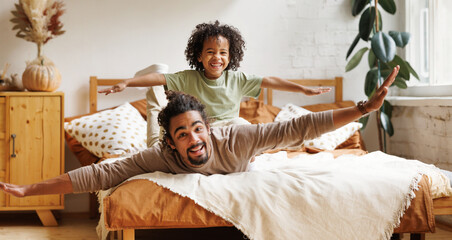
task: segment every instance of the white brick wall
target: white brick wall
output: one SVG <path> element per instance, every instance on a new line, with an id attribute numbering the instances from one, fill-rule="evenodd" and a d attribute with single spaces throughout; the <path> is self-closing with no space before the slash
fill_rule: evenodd
<path id="1" fill-rule="evenodd" d="M 365 73 L 368 69 L 360 70 L 359 68 L 355 70 L 361 78 L 353 79 L 347 84 L 347 77 L 344 70 L 347 63 L 345 59 L 346 53 L 355 36 L 358 32 L 358 26 L 359 18 L 353 18 L 350 12 L 351 6 L 351 2 L 347 0 L 322 0 L 318 1 L 306 0 L 285 0 L 285 6 L 278 9 L 283 9 L 280 18 L 276 34 L 286 37 L 287 45 L 277 46 L 281 49 L 278 57 L 273 57 L 274 62 L 278 63 L 277 68 L 268 68 L 269 74 L 275 75 L 287 78 L 332 78 L 336 76 L 344 76 L 344 87 L 350 89 L 344 92 L 344 99 L 357 101 L 365 98 L 363 89 Z M 274 97 L 278 100 L 274 103 L 279 106 L 288 102 L 293 102 L 300 105 L 309 104 L 320 101 L 329 102 L 333 100 L 332 94 L 325 96 L 310 97 L 306 98 L 280 92 L 275 92 Z"/>
<path id="2" fill-rule="evenodd" d="M 411 159 L 416 159 L 430 164 L 434 164 L 442 169 L 452 170 L 452 107 L 439 106 L 425 107 L 399 106 L 394 106 L 392 121 L 395 129 L 395 133 L 388 141 L 388 153 Z"/>

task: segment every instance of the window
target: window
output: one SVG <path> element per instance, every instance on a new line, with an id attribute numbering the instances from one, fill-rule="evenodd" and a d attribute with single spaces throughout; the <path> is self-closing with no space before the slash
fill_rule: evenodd
<path id="1" fill-rule="evenodd" d="M 406 58 L 419 75 L 421 81 L 413 80 L 408 81 L 409 86 L 437 86 L 452 85 L 452 65 L 450 57 L 452 54 L 452 30 L 449 28 L 452 21 L 452 0 L 406 0 L 406 22 L 407 30 L 411 35 L 410 43 L 407 46 L 407 54 Z M 450 91 L 446 95 L 452 95 Z"/>

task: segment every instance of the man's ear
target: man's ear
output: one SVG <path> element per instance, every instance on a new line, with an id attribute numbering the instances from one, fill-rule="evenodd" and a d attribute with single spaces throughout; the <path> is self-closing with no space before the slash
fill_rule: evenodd
<path id="1" fill-rule="evenodd" d="M 172 140 L 173 139 L 167 138 L 165 139 L 167 143 L 173 151 L 174 150 L 176 149 L 176 148 Z"/>

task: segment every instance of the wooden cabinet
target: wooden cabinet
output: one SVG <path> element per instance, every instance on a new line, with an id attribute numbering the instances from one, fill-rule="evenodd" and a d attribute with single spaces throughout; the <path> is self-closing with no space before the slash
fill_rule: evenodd
<path id="1" fill-rule="evenodd" d="M 64 173 L 64 160 L 63 117 L 64 95 L 60 92 L 51 93 L 41 92 L 0 92 L 0 181 L 16 184 L 30 184 L 58 176 Z M 45 226 L 53 226 L 58 225 L 50 210 L 64 209 L 64 195 L 48 195 L 17 198 L 0 192 L 0 211 L 35 210 Z"/>

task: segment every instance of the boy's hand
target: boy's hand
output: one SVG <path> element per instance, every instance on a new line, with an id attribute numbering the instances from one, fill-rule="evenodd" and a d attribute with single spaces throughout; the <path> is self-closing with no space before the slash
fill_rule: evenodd
<path id="1" fill-rule="evenodd" d="M 12 184 L 4 183 L 0 182 L 0 189 L 7 193 L 12 195 L 16 197 L 24 197 L 25 195 L 25 190 L 23 186 L 16 185 Z"/>
<path id="2" fill-rule="evenodd" d="M 105 95 L 107 95 L 111 93 L 114 93 L 123 91 L 127 86 L 127 84 L 123 82 L 119 83 L 115 85 L 110 88 L 104 89 L 97 92 L 100 93 L 105 93 Z"/>
<path id="3" fill-rule="evenodd" d="M 401 66 L 397 65 L 383 83 L 377 90 L 370 100 L 364 104 L 364 106 L 367 112 L 370 112 L 378 110 L 382 105 L 384 101 L 384 99 L 388 92 L 388 88 L 391 86 L 395 79 L 399 71 L 400 67 Z"/>
<path id="4" fill-rule="evenodd" d="M 304 94 L 308 96 L 313 96 L 318 95 L 328 92 L 332 91 L 331 90 L 331 88 L 326 87 L 323 87 L 319 88 L 305 88 L 304 93 Z"/>

